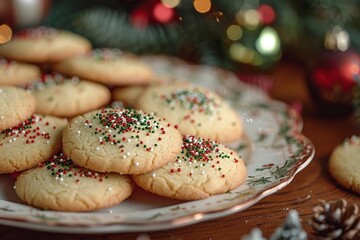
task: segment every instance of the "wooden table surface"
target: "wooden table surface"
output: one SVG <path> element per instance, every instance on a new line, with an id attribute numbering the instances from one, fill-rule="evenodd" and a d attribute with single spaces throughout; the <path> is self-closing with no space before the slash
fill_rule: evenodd
<path id="1" fill-rule="evenodd" d="M 290 209 L 297 209 L 304 229 L 308 234 L 310 239 L 314 239 L 311 228 L 307 223 L 312 214 L 312 207 L 321 200 L 330 200 L 344 198 L 349 202 L 360 204 L 360 196 L 341 187 L 331 178 L 327 169 L 328 159 L 333 149 L 346 138 L 354 134 L 360 135 L 360 122 L 356 122 L 352 116 L 338 119 L 330 119 L 320 118 L 315 112 L 309 97 L 305 84 L 304 75 L 300 68 L 289 65 L 282 65 L 274 70 L 271 75 L 274 82 L 274 87 L 271 93 L 272 97 L 289 103 L 296 101 L 302 102 L 304 107 L 302 113 L 304 124 L 303 133 L 314 143 L 316 150 L 316 155 L 310 164 L 294 178 L 290 184 L 280 191 L 263 199 L 247 210 L 225 217 L 188 226 L 164 231 L 131 233 L 113 234 L 95 234 L 91 235 L 79 234 L 60 234 L 40 232 L 5 226 L 0 226 L 0 239 L 72 239 L 137 239 L 141 240 L 152 239 L 228 239 L 239 239 L 253 228 L 258 227 L 262 230 L 265 237 L 269 237 L 280 224 L 282 224 Z"/>

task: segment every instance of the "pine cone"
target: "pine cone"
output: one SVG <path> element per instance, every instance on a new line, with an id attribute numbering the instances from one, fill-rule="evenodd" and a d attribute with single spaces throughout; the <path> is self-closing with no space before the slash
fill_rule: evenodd
<path id="1" fill-rule="evenodd" d="M 350 204 L 348 205 L 345 199 L 340 199 L 328 202 L 324 202 L 315 206 L 313 209 L 314 216 L 310 220 L 310 224 L 315 231 L 317 236 L 321 239 L 328 240 L 347 240 L 360 239 L 360 220 L 359 207 L 355 204 Z"/>

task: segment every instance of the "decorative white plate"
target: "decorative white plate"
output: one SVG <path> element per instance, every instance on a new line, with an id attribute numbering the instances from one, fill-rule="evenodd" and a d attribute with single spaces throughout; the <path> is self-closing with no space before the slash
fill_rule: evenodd
<path id="1" fill-rule="evenodd" d="M 271 100 L 264 92 L 257 88 L 242 83 L 231 73 L 211 67 L 190 65 L 178 60 L 162 57 L 143 57 L 143 60 L 152 65 L 156 72 L 164 76 L 176 76 L 213 89 L 230 102 L 242 118 L 246 133 L 244 138 L 239 142 L 231 145 L 245 160 L 247 164 L 248 176 L 245 184 L 234 190 L 224 194 L 213 196 L 203 200 L 185 202 L 159 197 L 138 189 L 134 193 L 129 199 L 117 206 L 99 211 L 86 213 L 77 213 L 46 211 L 35 209 L 21 203 L 14 193 L 12 179 L 7 175 L 0 175 L 0 224 L 50 232 L 77 233 L 99 233 L 149 231 L 175 228 L 225 216 L 239 212 L 251 206 L 263 198 L 278 191 L 288 185 L 297 173 L 309 164 L 314 155 L 315 150 L 311 142 L 301 134 L 302 122 L 297 113 L 283 103 Z"/>

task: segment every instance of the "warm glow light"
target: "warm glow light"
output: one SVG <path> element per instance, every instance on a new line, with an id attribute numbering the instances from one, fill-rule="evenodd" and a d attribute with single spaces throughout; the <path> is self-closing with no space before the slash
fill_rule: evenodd
<path id="1" fill-rule="evenodd" d="M 258 26 L 260 22 L 260 18 L 258 12 L 255 10 L 251 9 L 246 11 L 245 11 L 243 16 L 244 18 L 244 22 L 246 27 L 250 29 L 254 29 Z"/>
<path id="2" fill-rule="evenodd" d="M 161 0 L 161 2 L 165 7 L 170 8 L 174 8 L 176 7 L 180 4 L 180 0 Z"/>
<path id="3" fill-rule="evenodd" d="M 174 10 L 170 8 L 165 7 L 163 4 L 159 3 L 155 5 L 153 12 L 154 17 L 158 22 L 165 23 L 169 22 L 174 16 Z"/>
<path id="4" fill-rule="evenodd" d="M 254 56 L 253 51 L 238 43 L 235 43 L 230 46 L 229 51 L 230 56 L 233 60 L 245 63 L 251 63 L 252 61 Z"/>
<path id="5" fill-rule="evenodd" d="M 12 31 L 10 27 L 8 25 L 4 24 L 0 26 L 0 44 L 6 43 L 6 42 L 10 41 L 10 40 L 12 36 Z"/>
<path id="6" fill-rule="evenodd" d="M 209 0 L 194 0 L 193 4 L 196 11 L 198 11 L 200 13 L 204 13 L 208 12 L 211 8 L 211 1 Z"/>
<path id="7" fill-rule="evenodd" d="M 258 38 L 255 43 L 256 48 L 261 54 L 266 55 L 274 55 L 280 52 L 280 40 L 278 35 L 276 31 L 271 27 L 265 27 L 260 34 Z"/>
<path id="8" fill-rule="evenodd" d="M 227 35 L 229 39 L 235 41 L 239 40 L 242 36 L 243 33 L 241 27 L 238 25 L 232 25 L 227 28 Z"/>

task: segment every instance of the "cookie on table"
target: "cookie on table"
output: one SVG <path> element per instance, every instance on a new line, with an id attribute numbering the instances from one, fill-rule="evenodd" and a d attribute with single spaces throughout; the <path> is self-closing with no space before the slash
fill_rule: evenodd
<path id="1" fill-rule="evenodd" d="M 101 110 L 95 111 L 73 118 L 63 132 L 63 151 L 65 155 L 69 157 L 77 164 L 83 167 L 102 172 L 115 172 L 123 174 L 138 174 L 148 172 L 160 167 L 173 160 L 181 150 L 182 138 L 180 133 L 173 126 L 162 119 L 158 119 L 152 115 L 131 109 L 106 108 Z"/>
<path id="2" fill-rule="evenodd" d="M 352 136 L 351 138 L 347 139 L 340 145 L 335 148 L 330 157 L 329 164 L 329 169 L 330 173 L 338 183 L 345 187 L 354 191 L 360 194 L 360 138 L 357 136 Z"/>
<path id="3" fill-rule="evenodd" d="M 0 56 L 14 60 L 33 63 L 55 63 L 80 54 L 83 54 L 92 49 L 90 42 L 86 39 L 76 34 L 58 29 L 46 27 L 39 27 L 35 28 L 30 28 L 22 31 L 13 36 L 12 40 L 0 46 Z"/>
<path id="4" fill-rule="evenodd" d="M 54 70 L 64 74 L 77 76 L 84 79 L 94 81 L 105 84 L 116 86 L 136 85 L 149 83 L 153 76 L 153 72 L 149 66 L 139 60 L 136 56 L 117 49 L 96 49 L 83 55 L 72 58 L 52 66 Z"/>
<path id="5" fill-rule="evenodd" d="M 170 163 L 154 171 L 145 174 L 131 175 L 136 184 L 145 190 L 164 197 L 182 200 L 194 200 L 206 198 L 212 195 L 224 193 L 234 189 L 241 185 L 245 180 L 247 175 L 246 168 L 243 161 L 235 152 L 224 146 L 214 141 L 188 135 L 183 137 L 182 152 L 176 157 L 176 161 Z"/>
<path id="6" fill-rule="evenodd" d="M 243 126 L 239 116 L 220 96 L 208 89 L 198 86 L 181 83 L 168 83 L 170 84 L 151 86 L 145 89 L 137 98 L 134 104 L 135 108 L 143 110 L 145 112 L 154 112 L 157 117 L 165 117 L 170 123 L 175 124 L 183 135 L 194 135 L 214 140 L 223 143 L 230 143 L 240 139 L 243 133 Z"/>
<path id="7" fill-rule="evenodd" d="M 0 131 L 16 126 L 27 119 L 34 113 L 36 104 L 34 98 L 31 94 L 20 88 L 9 86 L 2 86 L 0 89 Z"/>
<path id="8" fill-rule="evenodd" d="M 43 80 L 32 83 L 28 88 L 34 97 L 36 102 L 36 113 L 70 118 L 102 107 L 109 103 L 111 96 L 110 90 L 104 85 L 92 82 L 81 80 L 76 77 L 64 77 L 58 73 L 54 75 L 46 75 Z"/>
<path id="9" fill-rule="evenodd" d="M 115 205 L 120 203 L 132 194 L 134 187 L 133 182 L 129 176 L 122 175 L 114 173 L 100 173 L 80 167 L 75 164 L 71 160 L 61 153 L 50 158 L 36 167 L 21 173 L 17 178 L 15 185 L 15 189 L 16 193 L 21 200 L 34 207 L 47 210 L 64 211 L 78 212 L 81 211 L 90 211 Z"/>
<path id="10" fill-rule="evenodd" d="M 25 85 L 33 81 L 41 76 L 41 72 L 38 66 L 14 61 L 11 61 L 4 58 L 0 58 L 0 85 L 10 85 L 14 86 Z"/>
<path id="11" fill-rule="evenodd" d="M 0 132 L 0 173 L 12 173 L 29 169 L 46 160 L 55 154 L 61 151 L 62 130 L 67 125 L 67 120 L 51 116 L 42 116 L 33 114 L 30 118 L 16 126 Z"/>

